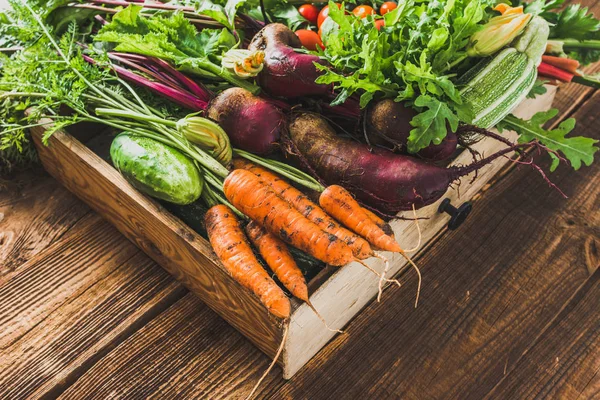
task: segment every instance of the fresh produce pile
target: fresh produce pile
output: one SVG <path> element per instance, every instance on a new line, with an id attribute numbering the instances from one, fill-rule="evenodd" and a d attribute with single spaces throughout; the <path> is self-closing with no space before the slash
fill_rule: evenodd
<path id="1" fill-rule="evenodd" d="M 205 203 L 205 228 L 213 248 L 233 278 L 258 296 L 271 313 L 284 319 L 290 316 L 290 300 L 263 266 L 262 260 L 291 294 L 310 305 L 306 281 L 292 254 L 298 250 L 335 267 L 379 255 L 378 250 L 400 253 L 412 262 L 395 240 L 386 222 L 400 211 L 423 207 L 440 199 L 452 183 L 496 159 L 517 151 L 529 159 L 542 152 L 552 157 L 551 171 L 562 162 L 576 169 L 592 163 L 597 147 L 591 138 L 567 136 L 576 122 L 570 118 L 551 131 L 542 127 L 558 110 L 539 113 L 529 120 L 520 119 L 510 113 L 525 98 L 545 93 L 544 83 L 571 82 L 599 87 L 598 77 L 583 74 L 579 67 L 600 59 L 600 23 L 585 9 L 573 4 L 561 9 L 561 0 L 538 0 L 512 6 L 487 0 L 456 0 L 312 4 L 296 5 L 282 0 L 182 1 L 168 2 L 109 0 L 43 2 L 11 1 L 12 9 L 0 14 L 0 68 L 1 166 L 6 173 L 36 160 L 27 131 L 45 117 L 54 122 L 44 139 L 63 128 L 86 121 L 111 127 L 116 134 L 110 152 L 113 164 L 134 187 L 153 197 L 180 205 Z M 505 149 L 485 157 L 475 154 L 471 165 L 446 167 L 449 159 L 485 136 L 504 143 Z M 488 129 L 517 131 L 516 144 Z M 380 286 L 390 280 L 379 274 Z"/>

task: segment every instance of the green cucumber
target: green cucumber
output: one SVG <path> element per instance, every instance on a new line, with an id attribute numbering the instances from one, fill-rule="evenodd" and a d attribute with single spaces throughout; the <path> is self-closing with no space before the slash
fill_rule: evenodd
<path id="1" fill-rule="evenodd" d="M 111 145 L 110 154 L 113 164 L 131 185 L 140 191 L 153 197 L 182 205 L 191 203 L 198 199 L 202 191 L 203 181 L 199 171 L 194 162 L 175 149 L 155 140 L 126 132 L 115 137 Z"/>

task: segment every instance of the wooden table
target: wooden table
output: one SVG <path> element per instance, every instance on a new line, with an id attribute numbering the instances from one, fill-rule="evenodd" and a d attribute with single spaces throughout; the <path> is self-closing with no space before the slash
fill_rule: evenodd
<path id="1" fill-rule="evenodd" d="M 284 381 L 276 367 L 259 390 L 258 398 L 325 399 L 401 398 L 406 399 L 587 399 L 600 397 L 600 163 L 597 159 L 594 166 L 575 171 L 563 166 L 550 177 L 569 197 L 567 201 L 546 185 L 536 172 L 525 166 L 509 168 L 477 199 L 470 219 L 456 232 L 444 232 L 419 261 L 424 276 L 420 307 L 413 309 L 416 276 L 411 271 L 402 278 L 403 288 L 388 287 L 381 303 L 372 303 L 314 359 L 290 381 Z M 26 173 L 0 192 L 0 399 L 39 398 L 90 399 L 119 398 L 243 398 L 270 362 L 265 356 L 116 231 L 46 175 Z M 575 132 L 600 139 L 600 92 L 574 84 L 560 88 L 555 104 L 562 112 L 553 124 L 573 115 L 579 122 Z M 596 13 L 600 14 L 599 2 L 590 2 Z M 589 71 L 600 71 L 598 64 Z"/>

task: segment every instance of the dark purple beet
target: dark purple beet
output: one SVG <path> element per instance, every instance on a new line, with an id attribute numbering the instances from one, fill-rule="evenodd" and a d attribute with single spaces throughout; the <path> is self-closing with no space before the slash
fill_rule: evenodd
<path id="1" fill-rule="evenodd" d="M 439 145 L 431 144 L 427 147 L 421 150 L 417 154 L 418 156 L 424 159 L 432 161 L 440 161 L 445 160 L 451 157 L 456 151 L 458 144 L 458 138 L 456 134 L 449 131 L 443 141 Z"/>
<path id="2" fill-rule="evenodd" d="M 324 63 L 318 56 L 296 53 L 293 48 L 302 46 L 296 34 L 284 25 L 279 23 L 273 23 L 266 26 L 255 35 L 249 46 L 249 50 L 261 50 L 265 52 L 264 70 L 257 77 L 259 85 L 269 94 L 273 96 L 289 98 L 317 95 L 330 95 L 333 88 L 329 85 L 316 84 L 315 80 L 322 74 L 314 67 L 314 62 Z"/>
<path id="3" fill-rule="evenodd" d="M 328 184 L 340 184 L 349 190 L 362 202 L 386 214 L 394 214 L 400 211 L 411 209 L 413 204 L 418 208 L 433 203 L 443 196 L 452 182 L 482 167 L 497 158 L 512 151 L 519 146 L 510 147 L 482 160 L 465 167 L 457 167 L 443 168 L 411 156 L 398 154 L 382 149 L 375 149 L 371 152 L 366 144 L 338 137 L 326 121 L 317 114 L 300 114 L 291 122 L 289 132 L 291 143 L 290 153 L 295 154 L 311 172 Z"/>
<path id="4" fill-rule="evenodd" d="M 410 132 L 413 128 L 409 123 L 417 113 L 412 107 L 405 106 L 404 103 L 396 102 L 391 99 L 384 99 L 374 103 L 369 109 L 367 116 L 367 121 L 366 128 L 369 141 L 373 144 L 385 147 L 395 151 L 406 152 L 406 145 Z M 432 144 L 416 153 L 421 157 L 428 160 L 437 161 L 444 160 L 452 156 L 456 150 L 458 143 L 458 138 L 454 133 L 450 132 L 439 145 Z"/>
<path id="5" fill-rule="evenodd" d="M 266 155 L 272 153 L 277 147 L 281 134 L 281 130 L 284 125 L 284 117 L 279 108 L 266 100 L 253 95 L 247 90 L 240 88 L 231 88 L 224 91 L 212 100 L 207 111 L 207 115 L 221 126 L 228 135 L 233 146 L 259 155 Z"/>

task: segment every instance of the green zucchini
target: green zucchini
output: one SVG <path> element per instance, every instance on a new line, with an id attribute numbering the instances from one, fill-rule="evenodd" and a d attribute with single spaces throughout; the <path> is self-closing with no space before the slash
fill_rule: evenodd
<path id="1" fill-rule="evenodd" d="M 537 76 L 537 67 L 544 51 L 548 35 L 548 23 L 539 17 L 534 17 L 525 29 L 522 35 L 515 39 L 511 47 L 506 48 L 490 59 L 485 59 L 481 61 L 464 75 L 458 82 L 461 87 L 460 93 L 464 101 L 471 106 L 474 115 L 473 124 L 486 129 L 493 127 L 515 108 L 527 95 L 534 83 Z"/>
<path id="2" fill-rule="evenodd" d="M 125 178 L 130 184 L 140 191 L 153 197 L 177 204 L 189 204 L 198 199 L 202 191 L 203 181 L 199 171 L 194 162 L 175 149 L 155 140 L 126 132 L 115 137 L 111 145 L 110 154 L 114 166 Z"/>

